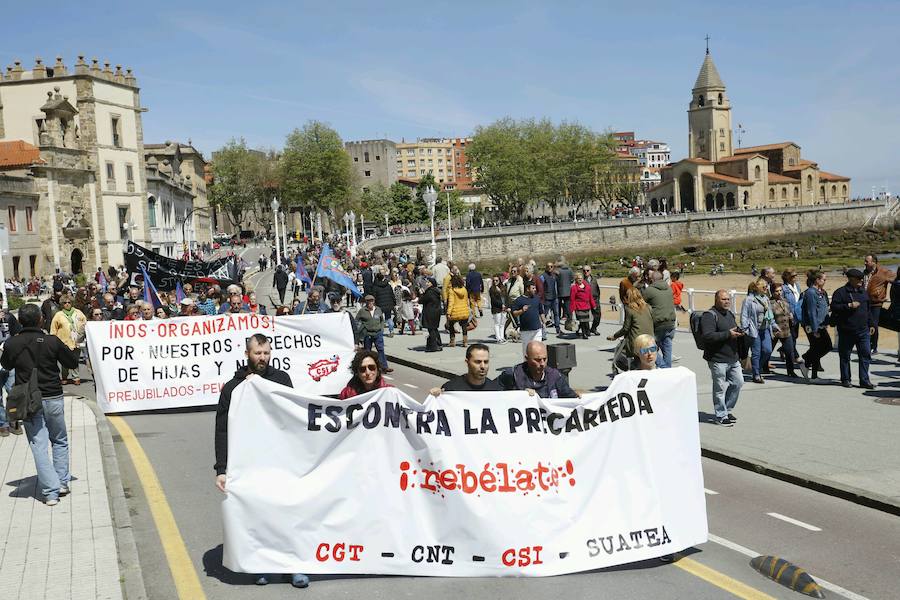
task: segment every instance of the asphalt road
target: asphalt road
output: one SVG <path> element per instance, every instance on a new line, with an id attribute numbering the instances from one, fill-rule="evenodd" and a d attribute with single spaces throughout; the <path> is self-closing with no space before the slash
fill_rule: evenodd
<path id="1" fill-rule="evenodd" d="M 772 554 L 789 559 L 820 578 L 870 599 L 897 597 L 897 574 L 900 570 L 900 518 L 716 462 L 703 459 L 711 542 L 684 553 L 696 561 L 775 598 L 788 598 L 797 594 L 762 577 L 749 567 L 749 553 Z M 221 496 L 213 485 L 213 411 L 194 411 L 163 414 L 139 414 L 125 417 L 152 462 L 208 598 L 276 598 L 299 593 L 287 584 L 256 587 L 248 576 L 230 573 L 222 567 Z M 426 595 L 432 599 L 465 597 L 478 598 L 546 597 L 551 594 L 572 597 L 600 596 L 614 598 L 721 598 L 729 595 L 722 589 L 674 565 L 651 561 L 616 568 L 544 579 L 474 579 L 378 577 L 315 577 L 306 594 L 321 598 L 354 597 L 388 598 Z M 138 478 L 121 443 L 116 441 L 147 590 L 153 600 L 178 597 Z M 413 396 L 423 395 L 441 379 L 397 365 L 391 382 Z"/>
<path id="2" fill-rule="evenodd" d="M 249 576 L 231 573 L 222 566 L 221 496 L 213 484 L 213 410 L 125 416 L 154 468 L 207 598 L 287 598 L 299 593 L 315 598 L 390 598 L 426 596 L 433 600 L 444 598 L 543 598 L 549 596 L 623 598 L 724 598 L 737 589 L 745 598 L 789 598 L 801 596 L 757 574 L 749 565 L 750 555 L 771 554 L 789 559 L 832 587 L 824 590 L 827 597 L 866 598 L 894 598 L 900 596 L 897 587 L 900 570 L 900 518 L 706 459 L 703 463 L 711 541 L 683 553 L 692 560 L 713 570 L 706 580 L 676 564 L 665 564 L 655 560 L 608 569 L 556 577 L 535 579 L 505 579 L 360 576 L 313 577 L 309 590 L 297 591 L 286 583 L 257 587 Z M 114 436 L 148 595 L 154 600 L 178 598 L 174 582 L 138 476 L 120 439 Z M 396 364 L 391 383 L 413 396 L 423 396 L 442 379 Z M 248 277 L 262 299 L 271 289 L 271 270 Z M 245 250 L 248 262 L 259 255 L 259 247 Z"/>

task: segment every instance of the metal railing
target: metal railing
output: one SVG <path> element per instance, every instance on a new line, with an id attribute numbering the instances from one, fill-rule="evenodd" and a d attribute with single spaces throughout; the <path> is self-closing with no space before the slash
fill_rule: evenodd
<path id="1" fill-rule="evenodd" d="M 682 305 L 686 312 L 676 312 L 676 318 L 679 327 L 688 328 L 690 314 L 695 311 L 705 311 L 714 305 L 716 290 L 710 290 L 690 288 L 685 288 L 682 293 L 683 297 Z M 600 297 L 601 314 L 608 315 L 604 320 L 615 320 L 621 325 L 624 321 L 624 312 L 621 302 L 618 297 L 618 286 L 610 285 L 598 285 L 599 289 L 612 291 L 612 295 L 616 301 L 615 305 L 607 299 L 604 301 L 605 292 L 601 292 Z M 748 293 L 738 291 L 731 288 L 728 292 L 731 298 L 732 311 L 739 316 L 741 311 L 736 301 L 741 298 L 741 306 Z M 609 312 L 616 312 L 616 319 L 608 319 Z M 686 296 L 686 307 L 684 302 Z"/>

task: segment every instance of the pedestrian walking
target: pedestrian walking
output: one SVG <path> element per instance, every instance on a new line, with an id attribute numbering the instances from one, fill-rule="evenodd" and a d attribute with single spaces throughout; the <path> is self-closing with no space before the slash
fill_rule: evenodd
<path id="1" fill-rule="evenodd" d="M 372 295 L 374 296 L 376 306 L 382 311 L 388 330 L 388 336 L 393 338 L 394 326 L 393 312 L 396 305 L 396 300 L 394 295 L 393 288 L 385 277 L 384 273 L 379 271 L 375 276 Z"/>
<path id="2" fill-rule="evenodd" d="M 42 400 L 38 411 L 24 420 L 23 425 L 32 453 L 37 473 L 38 486 L 46 506 L 55 506 L 59 501 L 59 497 L 67 495 L 70 491 L 69 450 L 59 366 L 65 369 L 78 369 L 78 354 L 57 337 L 44 332 L 42 312 L 36 305 L 26 304 L 19 311 L 19 321 L 23 329 L 4 343 L 4 351 L 0 357 L 0 367 L 9 372 L 15 371 L 15 385 L 25 385 L 35 376 Z"/>
<path id="3" fill-rule="evenodd" d="M 498 344 L 505 344 L 507 341 L 505 337 L 505 330 L 508 307 L 508 300 L 505 287 L 501 284 L 501 276 L 499 274 L 492 276 L 492 284 L 489 290 L 489 295 L 494 329 L 495 339 Z"/>
<path id="4" fill-rule="evenodd" d="M 559 278 L 558 284 L 559 288 L 559 303 L 561 315 L 565 320 L 567 330 L 571 330 L 571 323 L 573 319 L 570 306 L 571 287 L 574 282 L 574 273 L 565 261 L 561 260 L 557 269 Z"/>
<path id="5" fill-rule="evenodd" d="M 665 281 L 661 272 L 657 270 L 650 273 L 651 284 L 640 291 L 642 296 L 650 307 L 653 321 L 654 335 L 658 348 L 657 359 L 659 368 L 670 368 L 672 364 L 672 349 L 676 326 L 676 316 L 672 291 Z"/>
<path id="6" fill-rule="evenodd" d="M 422 326 L 427 332 L 425 352 L 431 352 L 441 351 L 443 348 L 439 330 L 442 311 L 442 301 L 436 280 L 432 277 L 426 277 L 424 281 L 425 288 L 420 298 L 420 302 L 422 307 L 422 312 L 420 321 Z"/>
<path id="7" fill-rule="evenodd" d="M 873 254 L 869 254 L 864 257 L 865 265 L 863 286 L 867 293 L 869 300 L 869 309 L 873 330 L 870 343 L 871 347 L 871 354 L 877 354 L 878 350 L 880 314 L 883 306 L 889 295 L 889 289 L 896 277 L 895 273 L 879 265 L 878 257 Z"/>
<path id="8" fill-rule="evenodd" d="M 743 375 L 740 363 L 738 348 L 738 341 L 744 334 L 737 326 L 734 314 L 731 310 L 731 298 L 728 290 L 720 289 L 716 293 L 714 306 L 702 314 L 700 321 L 700 338 L 703 348 L 703 357 L 709 366 L 713 387 L 713 400 L 716 423 L 726 427 L 732 427 L 737 420 L 733 414 L 743 382 Z"/>
<path id="9" fill-rule="evenodd" d="M 858 269 L 853 268 L 846 271 L 848 281 L 846 285 L 836 290 L 831 298 L 831 308 L 836 324 L 838 335 L 838 350 L 840 362 L 840 370 L 841 386 L 851 387 L 850 355 L 855 346 L 857 352 L 859 375 L 859 387 L 866 389 L 874 389 L 875 385 L 869 380 L 869 368 L 871 360 L 870 345 L 870 337 L 874 331 L 872 316 L 869 306 L 868 294 L 862 286 L 864 273 Z"/>
<path id="10" fill-rule="evenodd" d="M 510 303 L 510 313 L 518 320 L 520 332 L 520 338 L 523 348 L 523 354 L 526 350 L 529 342 L 541 339 L 542 335 L 544 308 L 539 298 L 535 297 L 535 288 L 533 280 L 524 284 L 524 295 L 518 297 L 515 301 Z"/>
<path id="11" fill-rule="evenodd" d="M 774 319 L 774 323 L 772 331 L 774 339 L 781 342 L 782 346 L 787 375 L 793 378 L 797 377 L 795 370 L 795 350 L 792 332 L 794 320 L 794 315 L 790 305 L 783 297 L 783 288 L 775 285 L 772 289 L 771 307 Z"/>
<path id="12" fill-rule="evenodd" d="M 541 274 L 540 278 L 543 284 L 543 288 L 544 294 L 543 298 L 545 314 L 552 318 L 552 324 L 557 335 L 561 335 L 559 307 L 559 277 L 553 262 L 548 262 L 545 267 L 545 271 Z"/>
<path id="13" fill-rule="evenodd" d="M 375 297 L 367 294 L 364 298 L 364 305 L 358 312 L 356 317 L 359 328 L 360 327 L 363 345 L 366 350 L 371 350 L 374 345 L 381 365 L 384 372 L 392 372 L 393 370 L 389 368 L 384 351 L 384 332 L 385 318 L 383 312 L 375 303 Z"/>
<path id="14" fill-rule="evenodd" d="M 284 300 L 289 280 L 290 279 L 285 267 L 279 264 L 275 269 L 275 272 L 273 278 L 273 284 L 277 290 L 281 304 L 284 304 Z"/>
<path id="15" fill-rule="evenodd" d="M 592 274 L 590 265 L 584 265 L 582 269 L 584 280 L 590 287 L 595 306 L 591 310 L 592 321 L 590 328 L 590 333 L 594 335 L 599 335 L 598 328 L 602 314 L 601 306 L 599 280 Z"/>
<path id="16" fill-rule="evenodd" d="M 768 363 L 772 350 L 772 329 L 774 320 L 768 296 L 769 284 L 763 277 L 750 283 L 748 287 L 748 295 L 742 306 L 741 315 L 741 326 L 750 341 L 751 349 L 752 381 L 762 385 L 765 381 L 762 376 L 764 372 L 768 372 Z"/>
<path id="17" fill-rule="evenodd" d="M 575 279 L 570 288 L 570 306 L 575 315 L 578 325 L 578 336 L 583 339 L 588 339 L 590 336 L 590 325 L 591 311 L 597 306 L 591 291 L 590 285 L 585 282 L 583 273 L 579 272 L 574 275 Z"/>
<path id="18" fill-rule="evenodd" d="M 468 347 L 468 323 L 473 317 L 473 308 L 463 279 L 459 274 L 451 275 L 450 283 L 444 291 L 447 297 L 447 309 L 446 314 L 447 328 L 450 333 L 448 347 L 455 347 L 456 325 L 460 326 L 462 337 L 462 347 Z"/>
<path id="19" fill-rule="evenodd" d="M 61 298 L 61 310 L 55 314 L 50 324 L 49 333 L 57 337 L 71 350 L 79 357 L 80 351 L 80 345 L 85 341 L 85 327 L 88 317 L 80 310 L 73 307 L 73 300 L 71 296 L 66 295 Z M 69 368 L 63 367 L 62 374 L 62 384 L 74 383 L 79 386 L 81 382 L 77 363 L 75 367 Z"/>
<path id="20" fill-rule="evenodd" d="M 653 320 L 650 307 L 643 298 L 640 291 L 635 287 L 631 287 L 625 292 L 624 313 L 624 321 L 622 327 L 615 333 L 606 338 L 611 341 L 624 337 L 623 355 L 630 361 L 634 354 L 634 340 L 641 334 L 654 335 Z"/>
<path id="21" fill-rule="evenodd" d="M 484 283 L 482 274 L 476 270 L 476 265 L 472 263 L 468 265 L 469 269 L 465 281 L 467 290 L 471 304 L 478 312 L 478 316 L 482 318 L 483 314 L 481 304 L 481 298 L 484 287 Z"/>
<path id="22" fill-rule="evenodd" d="M 833 349 L 833 343 L 828 331 L 829 306 L 830 302 L 825 288 L 826 280 L 826 275 L 823 271 L 810 270 L 807 275 L 807 289 L 803 292 L 801 312 L 801 322 L 810 344 L 808 351 L 802 357 L 806 366 L 810 371 L 810 377 L 815 380 L 824 369 L 821 364 L 821 358 L 828 354 Z"/>

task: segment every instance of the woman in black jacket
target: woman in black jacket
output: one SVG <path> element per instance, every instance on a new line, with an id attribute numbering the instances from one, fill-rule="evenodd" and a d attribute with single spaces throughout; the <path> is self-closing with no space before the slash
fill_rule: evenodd
<path id="1" fill-rule="evenodd" d="M 422 328 L 426 329 L 428 334 L 425 351 L 430 352 L 442 351 L 442 343 L 440 337 L 439 327 L 442 310 L 442 299 L 435 280 L 432 276 L 425 279 L 425 290 L 420 298 L 420 302 L 422 307 L 421 322 Z"/>
<path id="2" fill-rule="evenodd" d="M 492 284 L 489 293 L 496 343 L 501 344 L 506 343 L 505 332 L 508 304 L 508 298 L 505 286 L 501 282 L 501 278 L 499 274 L 492 277 Z"/>

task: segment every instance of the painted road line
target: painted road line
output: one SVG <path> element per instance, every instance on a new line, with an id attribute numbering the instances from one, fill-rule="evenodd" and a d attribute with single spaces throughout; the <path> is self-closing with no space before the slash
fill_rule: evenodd
<path id="1" fill-rule="evenodd" d="M 389 380 L 389 381 L 393 381 L 394 379 L 395 378 L 387 375 L 382 375 L 383 378 Z"/>
<path id="2" fill-rule="evenodd" d="M 761 553 L 711 533 L 708 536 L 709 541 L 725 547 L 751 558 L 754 558 L 761 555 Z M 833 592 L 850 600 L 869 600 L 868 598 L 825 580 L 814 574 L 810 574 L 820 586 Z"/>
<path id="3" fill-rule="evenodd" d="M 404 386 L 414 389 L 419 389 L 417 385 L 407 383 L 403 383 Z"/>
<path id="4" fill-rule="evenodd" d="M 705 565 L 686 557 L 679 557 L 673 565 L 719 588 L 745 600 L 775 600 L 771 596 Z"/>
<path id="5" fill-rule="evenodd" d="M 118 432 L 128 452 L 139 478 L 161 541 L 178 595 L 181 600 L 205 600 L 206 597 L 175 520 L 160 483 L 151 463 L 127 422 L 121 417 L 110 416 L 108 419 Z"/>
<path id="6" fill-rule="evenodd" d="M 705 488 L 704 489 L 705 494 L 710 495 L 718 495 L 719 493 L 715 491 Z"/>
<path id="7" fill-rule="evenodd" d="M 806 529 L 812 531 L 817 532 L 822 531 L 822 529 L 804 522 L 786 516 L 779 513 L 769 512 L 767 515 L 772 517 L 783 521 Z"/>

